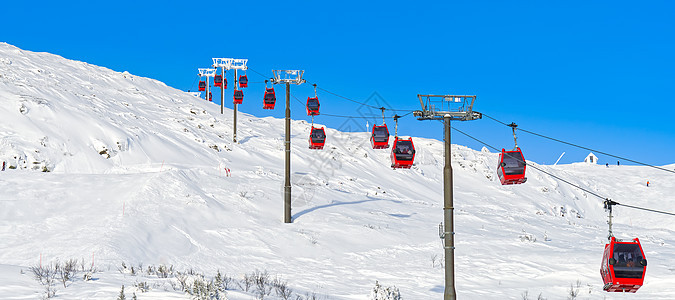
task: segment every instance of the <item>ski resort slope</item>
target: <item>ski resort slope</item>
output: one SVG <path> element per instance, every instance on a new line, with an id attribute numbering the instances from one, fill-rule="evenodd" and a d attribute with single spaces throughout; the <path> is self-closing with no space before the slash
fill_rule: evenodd
<path id="1" fill-rule="evenodd" d="M 343 132 L 329 127 L 324 150 L 308 150 L 309 124 L 303 120 L 292 120 L 292 224 L 283 224 L 284 119 L 259 118 L 245 113 L 247 105 L 262 105 L 262 98 L 247 97 L 239 107 L 238 142 L 233 142 L 232 111 L 213 104 L 153 80 L 47 54 L 23 50 L 0 43 L 0 158 L 9 167 L 0 174 L 0 299 L 36 299 L 44 288 L 34 280 L 27 268 L 57 260 L 80 259 L 97 266 L 96 281 L 75 280 L 66 288 L 57 288 L 57 297 L 68 299 L 110 299 L 116 297 L 124 283 L 129 291 L 138 278 L 118 271 L 122 263 L 129 265 L 172 265 L 181 270 L 193 269 L 213 277 L 218 270 L 239 280 L 244 275 L 260 269 L 283 278 L 297 294 L 315 293 L 325 299 L 367 299 L 376 281 L 385 286 L 397 286 L 404 299 L 441 299 L 444 287 L 443 249 L 437 228 L 443 217 L 442 195 L 443 142 L 415 137 L 416 163 L 411 170 L 391 170 L 388 150 L 371 150 L 366 132 Z M 495 170 L 498 154 L 451 145 L 454 176 L 456 288 L 459 299 L 523 299 L 526 292 L 530 298 L 567 299 L 571 288 L 579 291 L 578 299 L 675 299 L 675 217 L 617 206 L 614 210 L 614 234 L 619 238 L 640 238 L 649 263 L 645 284 L 636 294 L 624 295 L 603 293 L 599 269 L 607 232 L 607 218 L 601 199 L 529 167 L 527 183 L 516 186 L 500 186 Z M 648 167 L 576 164 L 551 166 L 528 163 L 620 203 L 675 212 L 675 175 Z M 188 299 L 189 295 L 167 288 L 154 287 L 147 293 L 136 292 L 139 299 Z M 236 289 L 228 293 L 229 299 L 254 299 L 252 294 Z"/>

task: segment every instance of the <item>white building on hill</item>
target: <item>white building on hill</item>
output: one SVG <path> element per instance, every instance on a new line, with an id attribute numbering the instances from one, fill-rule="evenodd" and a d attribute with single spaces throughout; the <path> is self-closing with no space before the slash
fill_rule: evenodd
<path id="1" fill-rule="evenodd" d="M 593 153 L 589 153 L 589 154 L 584 160 L 585 163 L 592 164 L 597 164 L 598 160 L 597 155 L 596 157 Z"/>

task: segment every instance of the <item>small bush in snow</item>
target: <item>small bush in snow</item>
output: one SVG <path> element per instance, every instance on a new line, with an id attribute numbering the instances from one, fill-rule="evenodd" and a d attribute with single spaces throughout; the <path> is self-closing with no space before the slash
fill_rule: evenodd
<path id="1" fill-rule="evenodd" d="M 263 299 L 265 296 L 270 294 L 272 288 L 268 272 L 266 271 L 261 272 L 257 270 L 251 274 L 256 290 L 256 294 L 258 297 L 258 299 Z"/>
<path id="2" fill-rule="evenodd" d="M 120 293 L 117 298 L 117 300 L 126 300 L 126 297 L 124 291 L 124 285 L 122 285 Z"/>
<path id="3" fill-rule="evenodd" d="M 581 282 L 578 280 L 577 279 L 576 286 L 572 283 L 570 284 L 570 288 L 568 292 L 568 299 L 572 300 L 576 299 L 579 294 L 579 289 L 581 285 Z"/>
<path id="4" fill-rule="evenodd" d="M 49 264 L 45 266 L 34 266 L 30 267 L 30 271 L 33 273 L 34 277 L 38 282 L 44 286 L 45 292 L 44 299 L 49 299 L 54 297 L 56 293 L 56 289 L 53 287 L 56 281 L 56 277 L 58 273 L 57 269 L 56 264 Z"/>
<path id="5" fill-rule="evenodd" d="M 134 285 L 137 289 L 144 293 L 149 291 L 150 289 L 150 287 L 147 282 L 136 282 Z"/>
<path id="6" fill-rule="evenodd" d="M 229 290 L 233 281 L 233 278 L 227 275 L 222 275 L 218 269 L 218 271 L 215 280 L 216 285 L 222 289 L 223 291 L 225 290 Z"/>
<path id="7" fill-rule="evenodd" d="M 537 241 L 536 237 L 532 234 L 525 232 L 524 228 L 522 231 L 522 234 L 519 236 L 521 241 L 524 242 L 535 242 Z"/>
<path id="8" fill-rule="evenodd" d="M 55 270 L 58 275 L 60 280 L 63 284 L 65 289 L 67 282 L 71 280 L 76 276 L 77 272 L 77 260 L 72 259 L 65 261 L 62 265 L 57 261 L 55 264 Z"/>
<path id="9" fill-rule="evenodd" d="M 278 276 L 272 283 L 273 286 L 276 292 L 276 295 L 280 297 L 285 300 L 286 300 L 290 299 L 293 293 L 292 289 L 289 288 L 286 281 L 282 281 Z"/>
<path id="10" fill-rule="evenodd" d="M 399 292 L 398 288 L 394 287 L 388 287 L 384 288 L 384 287 L 380 285 L 377 280 L 375 286 L 371 292 L 369 300 L 401 300 L 400 292 Z"/>
<path id="11" fill-rule="evenodd" d="M 169 267 L 163 266 L 165 265 L 160 265 L 157 269 L 156 274 L 158 278 L 167 278 L 174 273 L 174 269 L 173 265 Z"/>
<path id="12" fill-rule="evenodd" d="M 239 287 L 243 289 L 246 292 L 248 292 L 250 288 L 253 284 L 253 278 L 247 274 L 244 274 L 243 278 L 241 281 L 241 283 L 238 283 Z"/>

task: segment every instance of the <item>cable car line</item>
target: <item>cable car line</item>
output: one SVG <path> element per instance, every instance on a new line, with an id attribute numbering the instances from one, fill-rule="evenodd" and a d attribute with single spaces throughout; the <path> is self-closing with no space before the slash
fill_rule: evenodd
<path id="1" fill-rule="evenodd" d="M 378 116 L 374 115 L 370 116 L 363 116 L 343 115 L 339 115 L 322 113 L 323 116 L 333 117 L 344 118 L 365 119 L 374 119 L 372 118 L 378 119 L 382 117 L 383 116 Z M 306 104 L 304 103 L 298 98 L 294 95 L 291 95 L 296 101 L 304 106 L 306 106 Z M 412 113 L 412 111 L 410 112 L 398 117 L 403 117 L 408 115 Z M 394 116 L 386 117 L 387 118 L 391 118 L 393 120 Z"/>
<path id="2" fill-rule="evenodd" d="M 607 201 L 611 201 L 612 205 L 617 205 L 635 209 L 653 212 L 668 215 L 675 216 L 675 213 L 663 211 L 647 208 L 619 203 L 611 200 L 607 197 L 601 195 L 577 185 L 566 180 L 560 177 L 543 170 L 532 164 L 528 164 L 525 162 L 528 166 L 559 180 L 565 183 L 581 190 L 602 199 Z M 500 150 L 460 130 L 456 128 L 451 126 L 451 128 L 460 133 L 496 151 L 500 151 Z"/>
<path id="3" fill-rule="evenodd" d="M 525 163 L 526 165 L 535 169 L 550 176 L 562 181 L 572 186 L 602 199 L 607 199 L 607 197 L 605 197 L 594 192 L 586 189 L 557 176 L 543 170 L 533 165 L 526 162 Z M 480 140 L 460 130 L 453 126 L 451 126 L 451 128 L 468 137 L 482 144 L 499 152 L 502 151 L 495 147 Z"/>
<path id="4" fill-rule="evenodd" d="M 199 77 L 200 76 L 196 75 L 191 85 L 190 84 L 190 89 L 189 87 L 188 91 L 191 91 L 192 87 L 193 87 L 195 82 L 196 82 Z"/>
<path id="5" fill-rule="evenodd" d="M 663 214 L 668 215 L 675 216 L 675 213 L 662 211 L 658 210 L 640 207 L 629 205 L 614 202 L 614 205 L 617 205 L 635 209 L 648 211 L 651 212 Z"/>
<path id="6" fill-rule="evenodd" d="M 327 90 L 317 85 L 316 86 L 316 88 L 333 95 L 340 98 L 365 106 L 376 109 L 381 109 L 381 107 L 379 107 L 360 102 L 344 96 L 338 94 Z M 412 113 L 414 111 L 412 110 L 395 109 L 387 108 L 387 110 L 406 112 L 410 112 L 408 114 Z M 253 69 L 249 68 L 248 69 L 256 73 L 265 78 L 268 78 L 265 75 Z M 313 85 L 317 84 L 307 81 L 307 83 L 309 83 Z"/>
<path id="7" fill-rule="evenodd" d="M 247 67 L 247 69 L 252 71 L 256 73 L 266 79 L 269 79 L 269 77 L 249 67 Z"/>
<path id="8" fill-rule="evenodd" d="M 337 94 L 330 91 L 324 89 L 320 87 L 317 87 L 323 91 L 333 95 L 337 97 L 342 98 L 349 101 L 369 107 L 377 109 L 380 109 L 380 107 L 378 107 L 360 102 L 343 96 Z"/>
<path id="9" fill-rule="evenodd" d="M 564 141 L 537 133 L 520 128 L 519 130 L 541 137 L 565 144 L 575 147 L 606 155 L 612 157 L 623 160 L 646 166 L 665 171 L 672 173 L 675 173 L 675 171 L 656 166 L 641 162 L 630 159 L 623 157 L 611 154 L 601 151 Z M 485 116 L 497 122 L 503 124 L 501 125 L 509 126 L 509 124 L 505 123 L 485 114 L 482 115 Z"/>
<path id="10" fill-rule="evenodd" d="M 376 109 L 382 109 L 382 107 L 379 107 L 354 100 L 350 98 L 332 92 L 320 87 L 316 87 L 322 90 L 323 91 L 333 95 L 340 98 L 365 106 Z M 411 113 L 415 110 L 398 109 L 388 108 L 386 108 L 387 110 L 403 112 L 408 112 L 406 115 Z"/>

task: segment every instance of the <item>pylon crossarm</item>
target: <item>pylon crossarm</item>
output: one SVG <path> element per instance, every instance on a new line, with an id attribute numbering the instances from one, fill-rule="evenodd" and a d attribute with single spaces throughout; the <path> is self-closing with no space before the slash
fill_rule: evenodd
<path id="1" fill-rule="evenodd" d="M 225 70 L 233 70 L 231 69 L 240 70 L 247 70 L 247 65 L 248 59 L 223 58 L 212 58 L 213 62 L 213 67 L 216 68 L 222 68 Z"/>
<path id="2" fill-rule="evenodd" d="M 282 84 L 286 83 L 299 85 L 306 82 L 302 77 L 304 73 L 304 70 L 273 70 L 274 78 L 272 78 L 272 84 Z"/>
<path id="3" fill-rule="evenodd" d="M 213 67 L 216 68 L 218 67 L 223 68 L 229 70 L 233 60 L 235 59 L 231 58 L 212 58 L 213 62 Z"/>
<path id="4" fill-rule="evenodd" d="M 241 70 L 247 70 L 247 65 L 248 59 L 232 59 L 231 66 L 230 64 L 230 69 Z"/>
<path id="5" fill-rule="evenodd" d="M 208 68 L 198 68 L 198 73 L 200 77 L 211 77 L 215 76 L 216 72 L 216 69 Z"/>
<path id="6" fill-rule="evenodd" d="M 482 118 L 482 114 L 473 111 L 473 106 L 476 99 L 476 95 L 425 95 L 417 94 L 422 109 L 414 112 L 412 114 L 420 120 L 443 120 L 447 115 L 452 120 L 466 121 L 480 119 Z M 437 106 L 440 106 L 442 109 L 438 111 Z M 447 106 L 447 110 L 443 109 Z"/>

